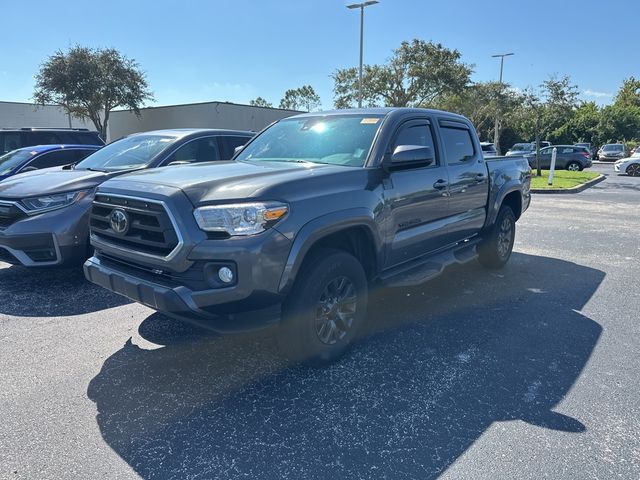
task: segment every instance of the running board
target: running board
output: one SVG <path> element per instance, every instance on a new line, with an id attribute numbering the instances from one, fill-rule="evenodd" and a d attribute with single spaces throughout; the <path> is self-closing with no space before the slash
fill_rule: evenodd
<path id="1" fill-rule="evenodd" d="M 380 278 L 383 285 L 390 287 L 409 287 L 419 285 L 438 276 L 448 267 L 454 264 L 464 264 L 474 260 L 478 257 L 477 246 L 480 240 L 474 240 L 463 243 L 443 252 L 396 267 L 392 271 L 383 273 Z"/>

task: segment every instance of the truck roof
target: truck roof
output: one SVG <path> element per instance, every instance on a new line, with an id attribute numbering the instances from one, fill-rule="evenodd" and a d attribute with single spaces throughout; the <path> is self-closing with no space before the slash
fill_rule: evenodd
<path id="1" fill-rule="evenodd" d="M 449 112 L 434 109 L 403 107 L 374 107 L 370 108 L 365 108 L 343 109 L 305 113 L 286 118 L 299 118 L 319 116 L 346 115 L 352 114 L 355 115 L 383 115 L 413 113 L 419 112 L 427 114 L 437 114 L 442 116 L 446 116 L 450 118 L 458 118 L 466 121 L 467 119 L 463 116 Z"/>

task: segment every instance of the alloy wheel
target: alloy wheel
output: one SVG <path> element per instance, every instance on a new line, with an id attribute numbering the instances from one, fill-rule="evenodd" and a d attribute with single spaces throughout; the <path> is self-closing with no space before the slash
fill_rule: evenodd
<path id="1" fill-rule="evenodd" d="M 504 218 L 500 224 L 500 228 L 498 233 L 497 246 L 498 256 L 503 259 L 509 255 L 510 250 L 513 239 L 513 224 L 510 218 Z"/>
<path id="2" fill-rule="evenodd" d="M 340 276 L 327 283 L 321 295 L 316 308 L 315 330 L 318 337 L 321 342 L 328 345 L 332 345 L 342 340 L 351 329 L 356 315 L 358 299 L 354 283 L 348 278 L 344 276 Z"/>

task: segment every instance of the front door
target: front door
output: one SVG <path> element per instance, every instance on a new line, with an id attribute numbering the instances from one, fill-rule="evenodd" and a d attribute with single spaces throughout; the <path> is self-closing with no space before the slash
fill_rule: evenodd
<path id="1" fill-rule="evenodd" d="M 398 145 L 411 145 L 430 146 L 435 155 L 435 161 L 428 166 L 391 171 L 385 186 L 385 201 L 390 210 L 390 246 L 384 267 L 391 267 L 412 259 L 441 247 L 447 230 L 448 190 L 448 181 L 447 170 L 435 146 L 432 126 L 428 119 L 420 119 L 406 122 L 400 126 L 387 151 L 390 155 Z"/>

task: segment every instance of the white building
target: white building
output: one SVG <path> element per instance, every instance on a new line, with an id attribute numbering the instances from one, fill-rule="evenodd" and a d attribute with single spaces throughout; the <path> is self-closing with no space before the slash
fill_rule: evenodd
<path id="1" fill-rule="evenodd" d="M 38 106 L 30 103 L 12 102 L 8 102 L 0 101 L 0 128 L 40 127 L 41 128 L 86 128 L 95 129 L 90 121 L 88 123 L 82 120 L 68 116 L 61 107 L 52 105 Z"/>
<path id="2" fill-rule="evenodd" d="M 220 128 L 258 131 L 275 121 L 299 113 L 296 111 L 237 104 L 225 102 L 208 102 L 201 103 L 142 108 L 140 118 L 130 110 L 115 110 L 111 112 L 108 125 L 108 141 L 112 141 L 132 133 L 169 128 Z M 95 131 L 93 123 L 70 117 L 59 107 L 51 105 L 37 106 L 28 103 L 8 102 L 0 102 L 0 128 L 30 127 L 69 128 L 88 128 Z"/>

